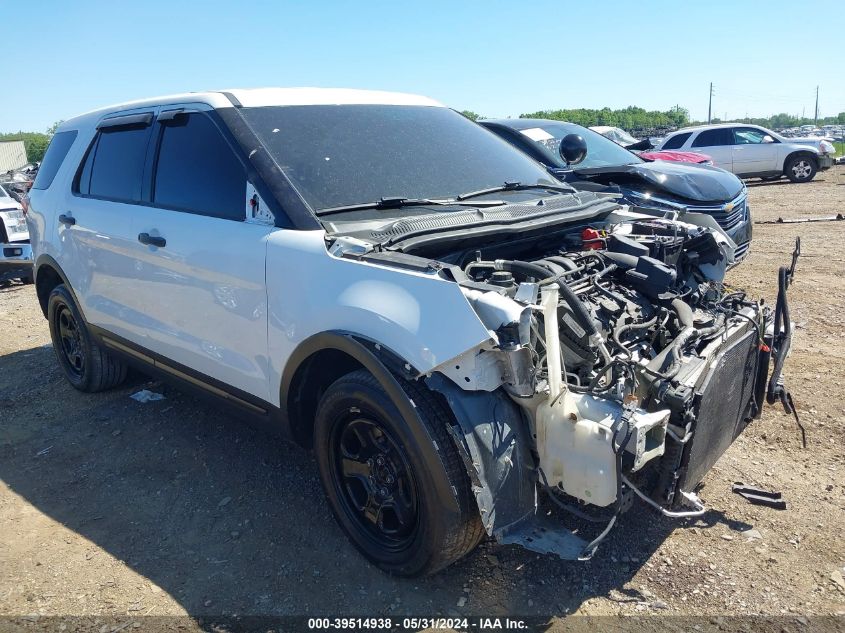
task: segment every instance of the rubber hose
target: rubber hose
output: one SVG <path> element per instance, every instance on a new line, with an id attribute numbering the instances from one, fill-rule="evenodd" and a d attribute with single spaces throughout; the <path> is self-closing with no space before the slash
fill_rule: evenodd
<path id="1" fill-rule="evenodd" d="M 585 330 L 587 335 L 592 336 L 598 333 L 595 324 L 583 303 L 564 281 L 556 280 L 555 284 L 559 287 L 560 292 L 572 311 L 574 320 Z M 497 269 L 521 274 L 533 277 L 539 281 L 549 278 L 549 270 L 537 264 L 516 260 L 496 260 L 495 264 Z"/>
<path id="2" fill-rule="evenodd" d="M 648 321 L 637 324 L 636 323 L 620 326 L 615 329 L 612 335 L 613 340 L 617 347 L 621 349 L 630 359 L 630 352 L 622 345 L 621 340 L 622 335 L 629 331 L 642 329 L 646 329 L 656 324 L 658 319 L 657 315 Z"/>

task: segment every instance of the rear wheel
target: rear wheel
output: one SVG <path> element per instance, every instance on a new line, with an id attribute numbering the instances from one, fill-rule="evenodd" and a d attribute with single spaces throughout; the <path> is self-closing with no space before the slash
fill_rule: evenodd
<path id="1" fill-rule="evenodd" d="M 807 155 L 799 155 L 789 160 L 785 168 L 785 174 L 793 183 L 810 182 L 814 177 L 817 170 L 817 164 L 815 159 Z"/>
<path id="2" fill-rule="evenodd" d="M 53 347 L 60 365 L 67 379 L 75 389 L 86 392 L 97 392 L 116 386 L 125 380 L 127 373 L 127 367 L 93 340 L 71 294 L 65 285 L 61 284 L 53 289 L 48 298 L 48 321 Z"/>
<path id="3" fill-rule="evenodd" d="M 374 377 L 364 369 L 341 378 L 331 385 L 320 401 L 315 422 L 315 451 L 322 482 L 336 519 L 352 542 L 366 558 L 385 571 L 404 576 L 415 576 L 434 573 L 463 556 L 476 546 L 484 533 L 467 473 L 446 428 L 452 421 L 444 404 L 421 386 L 401 381 L 405 394 L 412 401 L 416 415 L 407 419 Z"/>

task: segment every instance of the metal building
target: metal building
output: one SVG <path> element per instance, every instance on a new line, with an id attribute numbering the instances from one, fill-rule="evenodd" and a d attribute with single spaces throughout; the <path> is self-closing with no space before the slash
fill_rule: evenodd
<path id="1" fill-rule="evenodd" d="M 4 173 L 10 170 L 17 169 L 28 163 L 24 142 L 22 141 L 7 141 L 5 142 L 0 142 L 0 173 Z"/>

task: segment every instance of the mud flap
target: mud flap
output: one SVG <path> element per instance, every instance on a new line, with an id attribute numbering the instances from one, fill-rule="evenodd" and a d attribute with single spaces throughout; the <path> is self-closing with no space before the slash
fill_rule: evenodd
<path id="1" fill-rule="evenodd" d="M 518 406 L 506 395 L 495 392 L 465 391 L 441 374 L 435 373 L 426 379 L 427 386 L 445 397 L 458 423 L 458 427 L 451 427 L 450 431 L 467 469 L 485 530 L 500 543 L 519 545 L 537 553 L 552 554 L 568 560 L 579 559 L 588 543 L 574 534 L 557 520 L 546 516 L 538 505 L 536 468 L 530 448 L 533 444 L 529 435 L 528 426 Z"/>

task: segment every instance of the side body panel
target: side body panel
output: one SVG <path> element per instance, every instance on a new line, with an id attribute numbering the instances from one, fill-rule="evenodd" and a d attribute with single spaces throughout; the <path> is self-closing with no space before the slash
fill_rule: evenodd
<path id="1" fill-rule="evenodd" d="M 703 152 L 711 156 L 714 166 L 736 173 L 733 162 L 733 147 L 730 145 L 708 146 L 692 146 L 699 134 L 699 132 L 691 136 L 684 145 L 684 149 L 695 152 Z"/>
<path id="2" fill-rule="evenodd" d="M 266 239 L 273 227 L 234 221 L 150 207 L 140 207 L 133 226 L 132 267 L 136 274 L 129 284 L 136 309 L 123 315 L 128 339 L 167 358 L 264 400 L 268 400 L 267 315 L 265 280 Z M 164 248 L 139 243 L 136 236 L 142 232 L 167 239 Z"/>
<path id="3" fill-rule="evenodd" d="M 760 173 L 779 170 L 778 158 L 779 152 L 778 143 L 762 143 L 758 144 L 738 144 L 733 146 L 733 160 L 734 172 L 738 174 L 755 173 Z"/>

